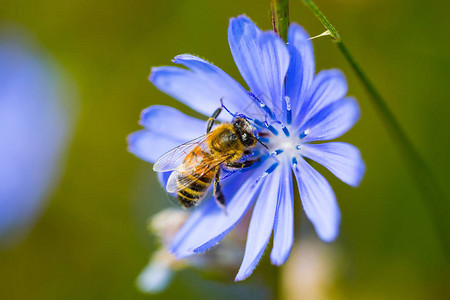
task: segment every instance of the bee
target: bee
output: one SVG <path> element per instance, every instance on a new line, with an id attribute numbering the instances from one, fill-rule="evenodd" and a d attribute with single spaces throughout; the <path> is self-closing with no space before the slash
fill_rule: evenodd
<path id="1" fill-rule="evenodd" d="M 212 128 L 218 116 L 222 110 L 223 105 L 216 110 L 208 121 L 206 135 L 202 136 L 177 147 L 166 153 L 157 160 L 153 167 L 153 171 L 162 172 L 173 171 L 168 180 L 166 187 L 167 193 L 177 193 L 177 198 L 180 205 L 185 208 L 189 208 L 198 205 L 205 196 L 208 189 L 214 181 L 214 185 L 213 194 L 219 206 L 225 208 L 225 198 L 222 192 L 220 180 L 221 168 L 224 167 L 230 171 L 237 170 L 249 167 L 259 160 L 259 159 L 241 161 L 243 157 L 250 154 L 252 149 L 258 142 L 267 148 L 258 138 L 255 133 L 255 129 L 245 117 L 241 116 L 234 117 L 232 123 L 222 123 L 212 130 Z"/>

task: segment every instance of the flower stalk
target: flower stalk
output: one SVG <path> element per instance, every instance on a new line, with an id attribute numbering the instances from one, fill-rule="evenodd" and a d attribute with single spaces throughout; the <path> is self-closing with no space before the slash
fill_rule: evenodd
<path id="1" fill-rule="evenodd" d="M 287 36 L 289 24 L 289 5 L 288 0 L 270 0 L 271 12 L 271 18 L 273 30 L 287 43 Z"/>
<path id="2" fill-rule="evenodd" d="M 403 155 L 416 183 L 419 188 L 426 206 L 431 214 L 436 230 L 440 238 L 445 255 L 449 258 L 450 254 L 450 239 L 448 234 L 449 226 L 447 220 L 450 213 L 450 209 L 446 202 L 446 196 L 439 185 L 436 177 L 426 162 L 420 154 L 412 142 L 407 136 L 404 130 L 375 86 L 347 48 L 338 32 L 319 9 L 312 0 L 302 0 L 307 7 L 311 10 L 328 31 L 333 41 L 349 63 L 366 90 L 376 110 L 383 120 L 387 129 L 400 151 Z"/>

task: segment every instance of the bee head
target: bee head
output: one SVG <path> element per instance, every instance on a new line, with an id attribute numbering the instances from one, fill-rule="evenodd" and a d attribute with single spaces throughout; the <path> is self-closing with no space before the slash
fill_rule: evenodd
<path id="1" fill-rule="evenodd" d="M 232 123 L 237 135 L 245 147 L 250 147 L 254 146 L 257 142 L 257 140 L 255 137 L 254 133 L 255 129 L 245 118 L 239 117 L 238 117 Z"/>

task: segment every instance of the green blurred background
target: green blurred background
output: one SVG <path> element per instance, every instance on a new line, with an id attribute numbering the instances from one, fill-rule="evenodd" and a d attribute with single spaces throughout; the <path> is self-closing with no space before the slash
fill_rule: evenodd
<path id="1" fill-rule="evenodd" d="M 227 280 L 217 283 L 192 271 L 184 271 L 177 275 L 167 291 L 153 296 L 142 294 L 135 287 L 134 282 L 156 244 L 146 231 L 146 219 L 155 212 L 170 205 L 149 164 L 136 158 L 126 151 L 126 135 L 140 128 L 137 123 L 140 111 L 154 103 L 174 106 L 188 113 L 192 112 L 152 86 L 147 79 L 151 66 L 166 65 L 179 53 L 192 53 L 208 59 L 242 82 L 229 50 L 226 35 L 229 18 L 246 12 L 262 29 L 270 29 L 269 1 L 205 1 L 163 1 L 1 0 L 0 22 L 17 23 L 36 37 L 42 47 L 54 57 L 76 83 L 80 100 L 75 138 L 71 146 L 63 178 L 39 221 L 25 241 L 11 249 L 0 252 L 0 299 L 169 299 L 231 298 L 244 299 L 262 296 L 248 291 L 259 284 L 264 272 L 273 272 L 274 268 L 258 267 L 251 279 L 234 285 L 232 273 Z M 342 211 L 341 235 L 329 249 L 338 249 L 338 267 L 327 295 L 332 299 L 444 299 L 450 296 L 449 271 L 425 205 L 410 174 L 358 81 L 342 56 L 328 38 L 314 39 L 317 70 L 338 67 L 347 75 L 350 93 L 358 99 L 362 109 L 362 120 L 342 139 L 359 147 L 367 165 L 367 173 L 359 189 L 350 188 L 322 169 L 334 188 Z M 340 31 L 348 46 L 376 84 L 418 148 L 430 164 L 446 193 L 450 194 L 448 167 L 450 94 L 449 90 L 450 48 L 448 36 L 450 6 L 448 1 L 374 0 L 322 0 L 316 2 Z M 290 2 L 291 21 L 299 23 L 312 35 L 321 34 L 325 29 L 299 0 Z"/>

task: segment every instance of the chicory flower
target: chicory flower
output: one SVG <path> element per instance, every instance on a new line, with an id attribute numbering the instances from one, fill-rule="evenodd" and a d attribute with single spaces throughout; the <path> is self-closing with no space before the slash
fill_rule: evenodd
<path id="1" fill-rule="evenodd" d="M 60 73 L 55 68 L 55 62 L 44 55 L 31 42 L 21 30 L 11 28 L 0 33 L 0 182 L 0 244 L 9 246 L 23 238 L 41 212 L 46 199 L 58 180 L 67 143 L 71 137 L 72 117 L 68 112 L 68 106 L 71 98 L 69 89 L 61 90 L 63 86 Z"/>
<path id="2" fill-rule="evenodd" d="M 192 55 L 179 55 L 172 61 L 187 68 L 169 67 L 153 67 L 149 80 L 159 89 L 206 116 L 210 116 L 220 104 L 220 98 L 232 114 L 243 114 L 250 120 L 268 149 L 259 146 L 251 155 L 260 158 L 261 163 L 247 171 L 230 176 L 224 190 L 226 201 L 226 215 L 216 204 L 212 197 L 205 199 L 203 204 L 196 208 L 172 241 L 170 249 L 177 258 L 184 258 L 207 250 L 216 244 L 233 229 L 249 209 L 253 208 L 243 261 L 236 277 L 237 281 L 243 280 L 251 274 L 259 261 L 273 233 L 273 248 L 270 256 L 273 264 L 280 265 L 286 261 L 292 248 L 294 233 L 294 205 L 292 172 L 296 178 L 304 211 L 322 240 L 328 242 L 332 241 L 339 235 L 340 213 L 333 190 L 325 178 L 314 169 L 304 158 L 308 158 L 321 164 L 344 182 L 352 186 L 358 186 L 363 176 L 365 167 L 358 149 L 350 144 L 339 142 L 315 143 L 336 139 L 346 132 L 359 120 L 360 112 L 356 100 L 347 96 L 347 84 L 344 75 L 338 70 L 325 70 L 316 74 L 312 44 L 308 34 L 298 24 L 290 24 L 287 45 L 273 31 L 263 32 L 245 15 L 230 20 L 228 31 L 229 44 L 235 62 L 250 91 L 248 91 L 223 71 L 209 62 Z M 142 112 L 140 123 L 145 129 L 129 135 L 129 150 L 139 157 L 153 163 L 166 151 L 205 133 L 206 123 L 166 106 L 152 106 Z M 233 119 L 230 114 L 221 114 L 218 120 L 228 122 Z M 167 180 L 168 174 L 160 173 L 160 178 L 163 183 Z"/>

